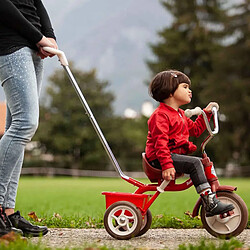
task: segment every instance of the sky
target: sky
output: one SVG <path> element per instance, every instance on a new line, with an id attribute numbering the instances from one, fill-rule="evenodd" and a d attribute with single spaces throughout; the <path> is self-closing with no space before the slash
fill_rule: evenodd
<path id="1" fill-rule="evenodd" d="M 113 107 L 116 113 L 123 114 L 127 108 L 140 112 L 143 103 L 150 100 L 145 82 L 151 78 L 149 70 L 146 65 L 145 61 L 154 57 L 148 45 L 157 41 L 157 32 L 171 23 L 171 15 L 163 8 L 158 0 L 104 0 L 43 0 L 54 27 L 60 49 L 64 51 L 69 60 L 72 60 L 77 67 L 83 70 L 89 70 L 96 67 L 98 77 L 102 80 L 109 81 L 109 89 L 115 96 Z M 44 60 L 44 77 L 42 93 L 43 98 L 46 92 L 46 87 L 49 83 L 48 78 L 60 65 L 56 58 Z M 0 92 L 0 100 L 4 100 L 3 91 L 1 87 Z"/>

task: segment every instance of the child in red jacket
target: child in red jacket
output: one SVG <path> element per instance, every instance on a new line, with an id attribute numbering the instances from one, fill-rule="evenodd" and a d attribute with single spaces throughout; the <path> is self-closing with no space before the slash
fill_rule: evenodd
<path id="1" fill-rule="evenodd" d="M 189 174 L 196 189 L 197 193 L 201 195 L 206 211 L 206 216 L 212 216 L 224 213 L 234 209 L 233 204 L 224 204 L 217 199 L 216 194 L 212 192 L 204 171 L 200 158 L 186 155 L 192 153 L 197 149 L 195 145 L 189 141 L 189 136 L 194 136 L 198 137 L 203 133 L 206 128 L 204 120 L 201 114 L 194 122 L 185 116 L 183 110 L 178 107 L 190 103 L 192 98 L 191 83 L 190 79 L 183 73 L 175 70 L 168 70 L 157 74 L 152 81 L 149 87 L 149 91 L 152 97 L 161 104 L 153 113 L 148 121 L 148 133 L 146 145 L 146 156 L 149 163 L 154 167 L 162 170 L 162 175 L 163 179 L 168 180 L 175 179 L 175 172 Z M 217 106 L 218 103 L 210 102 L 204 110 L 209 120 L 211 117 L 211 110 L 213 106 Z"/>

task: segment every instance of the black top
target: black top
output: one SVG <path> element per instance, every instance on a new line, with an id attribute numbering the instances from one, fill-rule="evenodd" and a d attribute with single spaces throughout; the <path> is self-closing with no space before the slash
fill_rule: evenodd
<path id="1" fill-rule="evenodd" d="M 0 0 L 0 55 L 6 55 L 12 53 L 21 48 L 26 46 L 31 48 L 37 50 L 36 43 L 40 41 L 43 35 L 55 39 L 55 37 L 51 23 L 48 15 L 45 9 L 41 0 Z"/>

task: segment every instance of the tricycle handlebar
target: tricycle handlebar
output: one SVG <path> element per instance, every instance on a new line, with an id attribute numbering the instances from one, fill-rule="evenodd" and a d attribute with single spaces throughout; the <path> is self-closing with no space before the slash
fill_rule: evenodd
<path id="1" fill-rule="evenodd" d="M 210 135 L 212 136 L 216 135 L 219 131 L 218 118 L 218 106 L 216 105 L 215 104 L 212 108 L 213 119 L 214 123 L 214 127 L 213 131 L 207 118 L 207 117 L 206 113 L 199 107 L 197 107 L 193 109 L 189 109 L 185 110 L 185 116 L 189 118 L 193 116 L 194 115 L 198 115 L 202 114 L 206 125 L 206 127 Z"/>
<path id="2" fill-rule="evenodd" d="M 210 135 L 210 136 L 214 136 L 214 135 L 218 134 L 219 130 L 218 117 L 218 108 L 217 106 L 213 106 L 212 109 L 213 119 L 214 127 L 213 131 L 208 120 L 205 112 L 202 109 L 202 114 L 208 131 Z"/>
<path id="3" fill-rule="evenodd" d="M 188 117 L 190 117 L 194 115 L 198 115 L 202 114 L 206 125 L 207 131 L 209 132 L 209 136 L 205 139 L 201 146 L 202 153 L 206 152 L 205 151 L 205 147 L 210 140 L 219 132 L 218 115 L 218 109 L 219 109 L 218 105 L 214 105 L 212 108 L 213 120 L 214 125 L 214 129 L 212 130 L 206 114 L 204 110 L 201 110 L 201 108 L 197 107 L 195 109 L 187 110 L 185 111 L 185 115 Z"/>
<path id="4" fill-rule="evenodd" d="M 202 113 L 202 109 L 199 107 L 197 107 L 193 109 L 186 109 L 185 112 L 185 116 L 189 118 L 195 115 L 200 115 Z"/>

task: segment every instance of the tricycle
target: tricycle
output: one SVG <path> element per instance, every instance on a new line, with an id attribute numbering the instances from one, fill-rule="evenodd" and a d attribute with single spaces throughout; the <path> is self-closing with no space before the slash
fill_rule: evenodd
<path id="1" fill-rule="evenodd" d="M 127 240 L 133 237 L 137 237 L 146 233 L 150 228 L 152 221 L 152 215 L 149 209 L 152 204 L 161 193 L 171 191 L 181 191 L 190 188 L 193 184 L 191 179 L 184 180 L 181 184 L 177 184 L 176 179 L 181 176 L 176 173 L 176 178 L 170 181 L 163 180 L 161 170 L 152 167 L 147 161 L 145 153 L 142 153 L 142 164 L 144 171 L 151 182 L 150 184 L 145 184 L 124 174 L 119 165 L 96 120 L 71 71 L 66 57 L 63 51 L 47 47 L 42 48 L 53 54 L 57 55 L 71 82 L 96 132 L 113 166 L 121 178 L 127 182 L 137 187 L 134 193 L 108 192 L 102 192 L 106 199 L 106 211 L 104 217 L 104 225 L 107 232 L 113 237 L 120 240 Z M 210 217 L 206 217 L 205 210 L 201 198 L 198 199 L 193 209 L 192 216 L 198 216 L 200 211 L 202 224 L 207 231 L 212 235 L 216 237 L 221 237 L 227 239 L 239 235 L 245 229 L 248 222 L 248 209 L 242 198 L 235 193 L 237 187 L 225 185 L 220 185 L 219 181 L 214 168 L 213 164 L 208 157 L 205 151 L 205 147 L 219 131 L 218 116 L 217 106 L 212 108 L 213 120 L 214 124 L 212 129 L 205 113 L 201 108 L 197 108 L 185 111 L 185 115 L 189 117 L 202 114 L 208 131 L 208 135 L 201 145 L 202 161 L 205 173 L 210 184 L 213 192 L 216 192 L 218 199 L 225 203 L 234 205 L 234 209 L 228 212 Z M 145 194 L 148 192 L 154 192 L 154 194 Z"/>

